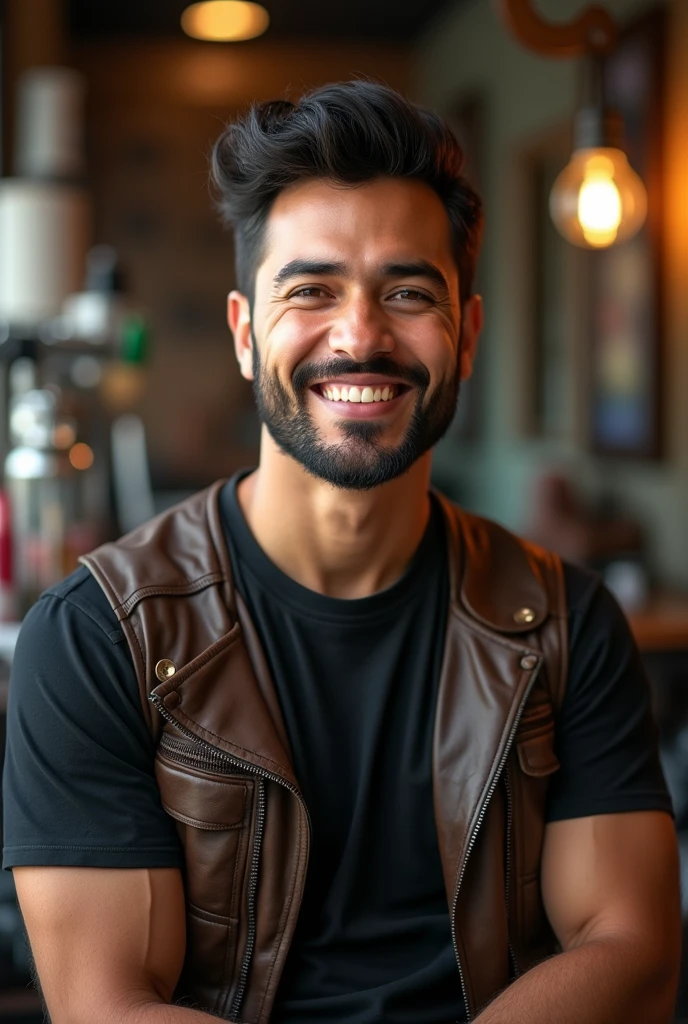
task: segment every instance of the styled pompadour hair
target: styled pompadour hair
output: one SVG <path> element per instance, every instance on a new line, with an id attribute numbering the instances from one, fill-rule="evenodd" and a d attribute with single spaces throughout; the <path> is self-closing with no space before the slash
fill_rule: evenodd
<path id="1" fill-rule="evenodd" d="M 463 175 L 464 158 L 461 146 L 446 121 L 433 112 L 416 105 L 388 87 L 368 81 L 358 80 L 328 85 L 306 95 L 295 104 L 281 99 L 252 106 L 246 115 L 227 126 L 214 145 L 211 160 L 211 177 L 223 221 L 234 229 L 237 286 L 253 305 L 255 274 L 262 261 L 266 222 L 273 203 L 282 190 L 305 179 L 327 179 L 351 187 L 383 177 L 419 180 L 432 188 L 443 202 L 450 222 L 453 252 L 459 274 L 461 304 L 472 295 L 483 224 L 482 200 Z"/>

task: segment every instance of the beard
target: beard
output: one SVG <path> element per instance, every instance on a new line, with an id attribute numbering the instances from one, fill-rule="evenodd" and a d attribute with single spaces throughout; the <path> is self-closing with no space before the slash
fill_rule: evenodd
<path id="1" fill-rule="evenodd" d="M 422 365 L 403 366 L 386 357 L 378 357 L 362 363 L 343 358 L 302 365 L 292 376 L 292 392 L 288 391 L 275 373 L 269 374 L 263 370 L 254 338 L 253 349 L 253 389 L 259 417 L 280 449 L 295 460 L 312 476 L 343 490 L 370 490 L 405 474 L 414 463 L 444 436 L 455 415 L 460 389 L 459 365 L 461 338 L 454 375 L 443 379 L 428 395 L 430 380 L 428 372 Z M 413 385 L 417 390 L 415 405 L 404 438 L 395 446 L 386 446 L 380 440 L 386 428 L 384 424 L 370 420 L 341 419 L 339 427 L 343 440 L 331 445 L 322 440 L 307 406 L 307 391 L 315 381 L 358 374 L 378 374 Z"/>

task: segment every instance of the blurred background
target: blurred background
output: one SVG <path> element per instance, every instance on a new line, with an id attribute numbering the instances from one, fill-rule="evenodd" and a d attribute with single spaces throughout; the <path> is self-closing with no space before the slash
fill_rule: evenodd
<path id="1" fill-rule="evenodd" d="M 520 39 L 497 0 L 330 0 L 267 0 L 241 41 L 196 39 L 214 30 L 192 19 L 183 0 L 0 0 L 0 707 L 0 753 L 12 649 L 21 617 L 42 590 L 73 569 L 79 555 L 219 477 L 256 463 L 259 432 L 250 386 L 239 376 L 225 319 L 226 294 L 234 284 L 231 237 L 219 225 L 208 188 L 207 155 L 223 124 L 255 100 L 298 95 L 322 83 L 363 76 L 384 82 L 447 115 L 465 147 L 468 175 L 483 195 L 488 220 L 478 286 L 486 301 L 486 328 L 473 379 L 462 390 L 458 417 L 435 454 L 435 482 L 454 500 L 603 573 L 629 615 L 651 679 L 688 876 L 688 324 L 688 4 L 685 0 L 605 0 L 619 37 L 593 58 L 575 53 L 559 58 Z M 40 1021 L 28 984 L 27 958 L 9 872 L 0 876 L 0 1021 Z M 642 184 L 615 177 L 621 212 L 614 223 L 585 221 L 580 180 L 573 207 L 569 201 L 578 152 L 621 144 Z M 537 12 L 555 26 L 566 26 L 588 6 L 579 0 L 538 0 Z M 624 144 L 597 131 L 603 85 L 607 103 L 620 114 Z M 601 195 L 600 155 L 588 184 Z M 685 992 L 678 1012 L 688 1017 Z"/>

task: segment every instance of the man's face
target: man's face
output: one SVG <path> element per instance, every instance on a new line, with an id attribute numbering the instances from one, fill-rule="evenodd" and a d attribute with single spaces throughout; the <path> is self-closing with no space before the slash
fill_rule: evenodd
<path id="1" fill-rule="evenodd" d="M 469 375 L 480 325 L 480 306 L 477 297 L 460 309 L 458 273 L 451 253 L 449 221 L 441 200 L 423 183 L 397 179 L 381 179 L 351 189 L 323 180 L 306 181 L 281 192 L 270 213 L 266 231 L 264 259 L 256 274 L 253 323 L 246 298 L 234 292 L 230 297 L 230 320 L 243 376 L 252 379 L 260 418 L 278 446 L 313 475 L 341 489 L 370 489 L 401 475 L 444 435 L 454 415 L 461 378 Z"/>

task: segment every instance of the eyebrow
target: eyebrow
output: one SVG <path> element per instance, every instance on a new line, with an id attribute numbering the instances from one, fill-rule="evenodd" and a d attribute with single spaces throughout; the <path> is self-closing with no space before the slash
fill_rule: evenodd
<path id="1" fill-rule="evenodd" d="M 327 276 L 344 275 L 347 270 L 346 263 L 303 259 L 294 259 L 283 266 L 273 278 L 273 286 L 278 287 L 293 278 L 307 275 L 320 276 Z"/>
<path id="2" fill-rule="evenodd" d="M 449 291 L 449 284 L 445 276 L 438 267 L 426 260 L 419 260 L 406 263 L 394 263 L 388 264 L 382 267 L 383 276 L 388 277 L 424 277 L 432 281 L 437 285 Z"/>
<path id="3" fill-rule="evenodd" d="M 290 279 L 302 276 L 343 276 L 347 274 L 348 268 L 346 264 L 341 262 L 303 259 L 294 259 L 283 266 L 273 278 L 273 287 L 278 288 Z M 450 291 L 449 284 L 445 276 L 438 267 L 426 260 L 385 264 L 380 269 L 382 276 L 394 278 L 407 277 L 425 277 L 444 289 Z"/>

